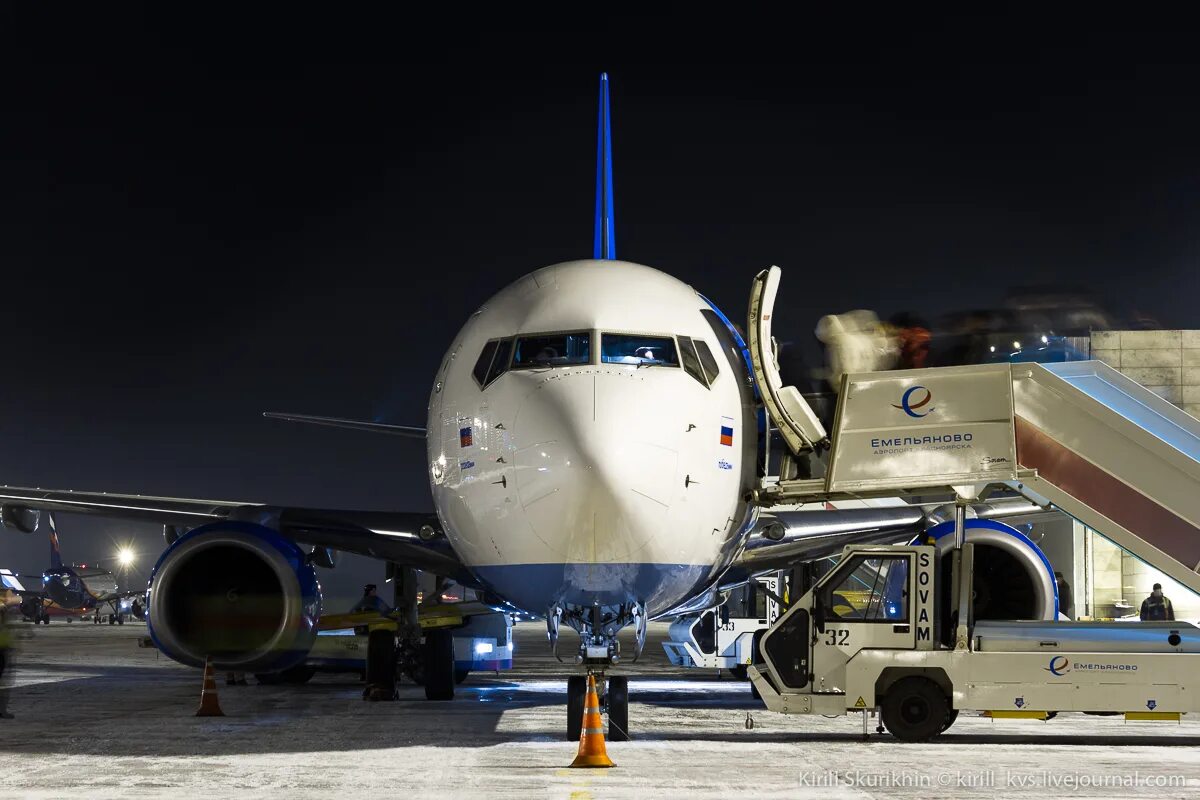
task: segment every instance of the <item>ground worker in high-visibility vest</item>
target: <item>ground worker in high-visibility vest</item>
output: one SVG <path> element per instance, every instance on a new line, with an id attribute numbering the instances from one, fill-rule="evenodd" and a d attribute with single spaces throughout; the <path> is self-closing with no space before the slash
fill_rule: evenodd
<path id="1" fill-rule="evenodd" d="M 1163 593 L 1161 583 L 1154 583 L 1151 595 L 1143 601 L 1140 611 L 1140 619 L 1144 621 L 1173 621 L 1175 617 L 1172 603 Z"/>
<path id="2" fill-rule="evenodd" d="M 377 584 L 365 584 L 362 598 L 352 607 L 350 613 L 358 613 L 363 612 L 376 611 L 382 615 L 390 614 L 393 610 L 382 598 L 377 596 Z"/>

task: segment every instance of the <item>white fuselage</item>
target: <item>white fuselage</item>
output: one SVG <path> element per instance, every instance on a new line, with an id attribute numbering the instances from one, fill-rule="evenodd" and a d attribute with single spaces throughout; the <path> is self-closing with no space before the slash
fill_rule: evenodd
<path id="1" fill-rule="evenodd" d="M 467 567 L 497 594 L 521 609 L 543 616 L 552 607 L 637 604 L 650 615 L 668 610 L 711 584 L 732 558 L 753 517 L 744 497 L 754 478 L 757 434 L 753 393 L 739 347 L 716 313 L 690 286 L 648 267 L 617 261 L 576 261 L 543 268 L 509 285 L 477 310 L 455 339 L 438 373 L 429 406 L 428 452 L 433 498 L 447 537 Z M 687 338 L 706 344 L 712 355 L 708 369 L 685 368 Z M 498 352 L 489 373 L 485 350 Z"/>

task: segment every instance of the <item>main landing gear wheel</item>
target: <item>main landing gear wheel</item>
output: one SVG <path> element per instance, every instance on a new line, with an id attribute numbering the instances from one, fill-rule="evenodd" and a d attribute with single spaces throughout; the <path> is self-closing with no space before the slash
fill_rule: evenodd
<path id="1" fill-rule="evenodd" d="M 448 630 L 432 630 L 426 633 L 424 648 L 424 683 L 427 700 L 445 701 L 453 699 L 455 688 L 455 671 L 452 633 Z"/>
<path id="2" fill-rule="evenodd" d="M 280 673 L 284 683 L 295 685 L 302 685 L 307 683 L 315 674 L 315 668 L 304 664 L 298 664 Z"/>
<path id="3" fill-rule="evenodd" d="M 579 742 L 582 732 L 582 722 L 587 690 L 587 681 L 585 676 L 572 676 L 568 678 L 567 696 L 568 694 L 566 740 Z"/>
<path id="4" fill-rule="evenodd" d="M 269 673 L 255 673 L 255 678 L 260 685 L 281 685 L 285 684 L 296 685 L 302 685 L 312 678 L 315 673 L 315 668 L 302 663 L 279 672 Z"/>
<path id="5" fill-rule="evenodd" d="M 363 694 L 363 700 L 381 701 L 390 701 L 396 698 L 396 673 L 395 638 L 393 632 L 388 630 L 375 630 L 368 633 L 368 650 L 366 668 L 366 684 Z"/>
<path id="6" fill-rule="evenodd" d="M 887 730 L 898 739 L 905 742 L 920 742 L 929 740 L 947 727 L 951 711 L 946 696 L 936 683 L 921 677 L 909 677 L 899 681 L 888 690 L 882 705 L 882 721 Z"/>
<path id="7" fill-rule="evenodd" d="M 628 686 L 628 676 L 615 676 L 608 679 L 607 701 L 608 719 L 608 739 L 615 742 L 626 741 L 630 740 L 628 714 L 629 693 Z"/>

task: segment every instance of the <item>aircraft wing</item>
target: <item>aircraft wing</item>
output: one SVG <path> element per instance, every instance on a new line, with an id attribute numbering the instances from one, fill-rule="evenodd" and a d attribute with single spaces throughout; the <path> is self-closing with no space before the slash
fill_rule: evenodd
<path id="1" fill-rule="evenodd" d="M 476 585 L 443 535 L 436 515 L 431 512 L 389 512 L 315 509 L 242 502 L 5 487 L 0 487 L 0 517 L 4 525 L 30 533 L 36 524 L 38 512 L 47 511 L 82 514 L 160 523 L 178 535 L 191 528 L 225 519 L 261 523 L 305 544 L 377 558 L 445 575 L 472 587 Z M 418 533 L 427 525 L 434 534 L 423 538 Z"/>
<path id="2" fill-rule="evenodd" d="M 7 587 L 2 587 L 12 593 L 17 595 L 23 599 L 36 599 L 44 601 L 49 601 L 48 595 L 41 591 L 37 590 L 19 589 L 15 589 Z"/>
<path id="3" fill-rule="evenodd" d="M 32 579 L 40 582 L 42 576 L 37 576 L 19 575 L 7 569 L 0 569 L 0 593 L 7 591 L 20 596 L 21 598 L 44 597 L 43 591 L 38 590 L 26 589 L 21 582 L 22 578 Z"/>

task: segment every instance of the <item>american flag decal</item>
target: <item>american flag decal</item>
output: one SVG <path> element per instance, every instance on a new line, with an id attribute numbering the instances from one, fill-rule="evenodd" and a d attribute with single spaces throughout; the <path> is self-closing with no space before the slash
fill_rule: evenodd
<path id="1" fill-rule="evenodd" d="M 734 430 L 734 423 L 733 418 L 726 417 L 722 417 L 720 429 L 720 444 L 727 446 L 733 446 Z"/>
<path id="2" fill-rule="evenodd" d="M 460 443 L 460 447 L 465 448 L 473 445 L 472 427 L 465 427 L 460 429 L 459 433 Z"/>

